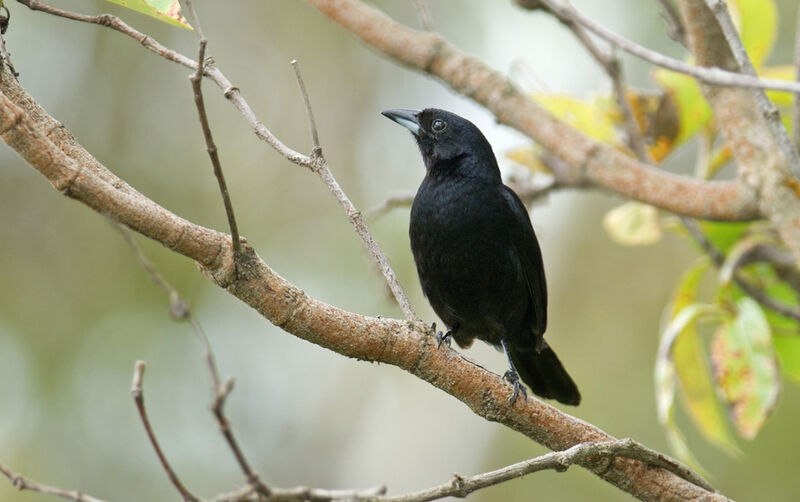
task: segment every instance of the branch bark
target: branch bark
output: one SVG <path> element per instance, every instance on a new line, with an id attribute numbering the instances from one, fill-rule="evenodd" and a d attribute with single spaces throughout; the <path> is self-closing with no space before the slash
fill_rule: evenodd
<path id="1" fill-rule="evenodd" d="M 760 212 L 774 224 L 786 246 L 791 250 L 796 261 L 800 261 L 800 183 L 793 177 L 778 141 L 772 133 L 768 122 L 771 118 L 764 115 L 753 90 L 747 89 L 700 85 L 713 110 L 716 122 L 731 147 L 738 164 L 739 179 L 757 191 Z M 678 4 L 687 30 L 687 43 L 698 65 L 723 68 L 732 71 L 739 71 L 739 65 L 714 14 L 704 2 L 689 0 L 680 0 Z"/>
<path id="2" fill-rule="evenodd" d="M 478 59 L 461 52 L 437 34 L 417 31 L 395 22 L 378 10 L 357 0 L 307 0 L 319 11 L 352 32 L 368 44 L 406 66 L 428 73 L 438 78 L 457 92 L 474 100 L 492 112 L 499 121 L 520 131 L 566 162 L 574 172 L 577 179 L 584 180 L 617 193 L 679 214 L 702 219 L 737 221 L 759 218 L 754 189 L 738 181 L 706 182 L 674 175 L 639 162 L 609 146 L 593 140 L 557 119 L 516 88 L 507 78 Z"/>
<path id="3" fill-rule="evenodd" d="M 365 316 L 345 311 L 312 298 L 280 276 L 261 260 L 244 239 L 235 267 L 230 236 L 192 223 L 175 215 L 126 185 L 113 182 L 115 177 L 71 139 L 65 145 L 74 155 L 68 156 L 46 134 L 54 121 L 18 85 L 12 74 L 4 66 L 0 79 L 0 136 L 27 162 L 41 173 L 62 193 L 196 261 L 205 275 L 289 333 L 349 357 L 392 364 L 409 372 L 464 402 L 477 414 L 491 421 L 499 422 L 554 450 L 563 450 L 583 442 L 606 442 L 615 439 L 597 428 L 533 398 L 508 406 L 511 388 L 504 380 L 447 348 L 437 350 L 435 336 L 421 323 Z M 725 496 L 707 491 L 665 470 L 634 460 L 619 458 L 611 462 L 586 457 L 577 463 L 603 479 L 643 500 L 726 500 Z M 17 100 L 38 111 L 37 115 L 26 113 L 7 93 L 13 91 Z"/>

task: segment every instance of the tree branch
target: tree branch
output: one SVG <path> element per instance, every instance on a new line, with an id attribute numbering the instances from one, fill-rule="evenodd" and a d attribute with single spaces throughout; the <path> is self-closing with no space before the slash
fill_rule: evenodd
<path id="1" fill-rule="evenodd" d="M 199 49 L 197 70 L 190 77 L 195 101 L 208 155 L 211 161 L 214 174 L 218 183 L 231 233 L 234 255 L 238 255 L 240 248 L 238 227 L 235 217 L 231 200 L 223 172 L 217 147 L 213 139 L 204 102 L 202 90 L 202 80 L 205 64 L 205 54 L 207 41 L 203 36 L 199 43 Z M 197 19 L 195 15 L 195 23 Z"/>
<path id="2" fill-rule="evenodd" d="M 734 70 L 728 70 L 720 68 L 710 68 L 688 64 L 642 46 L 611 31 L 577 10 L 567 1 L 543 0 L 515 0 L 518 5 L 527 8 L 530 3 L 541 3 L 549 9 L 562 15 L 574 19 L 590 31 L 621 49 L 653 64 L 676 72 L 689 75 L 704 83 L 721 86 L 745 88 L 777 90 L 791 92 L 800 92 L 800 83 L 784 80 L 764 79 L 754 76 L 741 74 Z"/>
<path id="3" fill-rule="evenodd" d="M 703 91 L 713 110 L 716 124 L 725 137 L 737 161 L 740 180 L 757 190 L 760 210 L 773 224 L 796 261 L 800 262 L 800 184 L 792 174 L 782 149 L 772 131 L 752 90 L 713 86 L 703 86 Z M 678 4 L 687 30 L 687 43 L 696 60 L 698 65 L 722 68 L 738 72 L 739 64 L 715 15 L 704 2 L 691 0 L 679 0 Z"/>
<path id="4" fill-rule="evenodd" d="M 105 502 L 105 501 L 77 491 L 68 491 L 33 481 L 15 473 L 0 463 L 0 472 L 10 480 L 15 488 L 21 491 L 27 490 L 53 496 L 58 497 L 76 502 Z"/>
<path id="5" fill-rule="evenodd" d="M 65 154 L 39 129 L 39 124 L 49 124 L 53 119 L 46 116 L 30 116 L 0 92 L 0 136 L 32 166 L 40 172 L 62 193 L 198 262 L 204 274 L 287 332 L 350 357 L 395 365 L 430 383 L 465 403 L 477 414 L 491 421 L 497 421 L 554 450 L 563 450 L 580 443 L 609 441 L 614 439 L 601 430 L 536 399 L 520 400 L 512 407 L 507 403 L 513 388 L 498 376 L 471 362 L 450 348 L 438 350 L 434 334 L 423 324 L 353 314 L 316 300 L 282 278 L 261 260 L 243 238 L 236 274 L 229 236 L 194 224 L 176 216 L 137 192 L 119 189 L 107 181 L 106 168 L 95 161 L 90 168 Z M 643 500 L 690 499 L 725 500 L 721 495 L 710 493 L 662 469 L 655 469 L 639 461 L 619 458 L 610 463 L 587 458 L 576 462 L 609 482 Z M 11 77 L 4 66 L 0 81 L 1 91 Z"/>
<path id="6" fill-rule="evenodd" d="M 373 500 L 384 502 L 426 502 L 450 496 L 463 498 L 475 491 L 535 472 L 552 469 L 562 473 L 581 460 L 590 458 L 610 460 L 620 457 L 636 459 L 665 469 L 711 492 L 715 491 L 711 485 L 690 469 L 679 462 L 658 452 L 649 449 L 637 442 L 630 439 L 624 439 L 606 442 L 589 442 L 576 445 L 566 450 L 553 452 L 507 466 L 497 470 L 467 477 L 455 473 L 450 481 L 442 485 L 417 492 L 393 497 L 380 497 Z"/>
<path id="7" fill-rule="evenodd" d="M 416 31 L 392 21 L 380 11 L 357 0 L 307 0 L 310 4 L 378 50 L 406 65 L 436 76 L 455 90 L 481 104 L 494 114 L 498 121 L 515 128 L 535 141 L 569 165 L 575 178 L 609 189 L 617 193 L 676 213 L 698 218 L 720 220 L 748 220 L 759 217 L 754 189 L 737 181 L 705 182 L 674 175 L 643 164 L 610 146 L 593 140 L 555 118 L 521 92 L 504 76 L 493 70 L 476 58 L 464 54 L 436 34 Z"/>
<path id="8" fill-rule="evenodd" d="M 796 178 L 800 180 L 800 157 L 787 132 L 783 125 L 777 108 L 767 96 L 763 89 L 753 89 L 752 92 L 764 117 L 765 122 L 774 139 L 780 148 L 785 162 Z M 741 39 L 737 31 L 724 0 L 705 0 L 706 5 L 712 10 L 726 39 L 732 53 L 740 69 L 744 74 L 757 78 L 756 71 L 751 62 Z M 794 92 L 800 92 L 799 88 Z"/>

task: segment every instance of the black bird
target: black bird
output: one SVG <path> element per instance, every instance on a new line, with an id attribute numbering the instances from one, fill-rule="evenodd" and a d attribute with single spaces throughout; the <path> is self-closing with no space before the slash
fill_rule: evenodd
<path id="1" fill-rule="evenodd" d="M 470 347 L 475 337 L 505 351 L 511 369 L 504 375 L 514 386 L 512 405 L 520 391 L 526 392 L 519 382 L 520 377 L 535 394 L 571 405 L 579 405 L 580 395 L 576 385 L 543 337 L 547 319 L 547 292 L 541 252 L 526 209 L 516 194 L 503 184 L 495 156 L 489 143 L 477 127 L 466 119 L 444 110 L 429 108 L 421 111 L 400 109 L 386 110 L 382 114 L 410 130 L 416 139 L 427 171 L 413 202 L 409 230 L 411 246 L 422 288 L 433 308 L 449 330 L 440 340 L 453 338 L 463 348 Z"/>

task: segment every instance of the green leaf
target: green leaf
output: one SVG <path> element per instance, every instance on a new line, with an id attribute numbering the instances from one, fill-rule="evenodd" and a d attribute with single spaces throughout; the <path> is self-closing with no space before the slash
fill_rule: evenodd
<path id="1" fill-rule="evenodd" d="M 135 11 L 142 13 L 178 27 L 189 29 L 193 29 L 183 15 L 178 0 L 106 0 L 110 2 L 121 5 Z"/>
<path id="2" fill-rule="evenodd" d="M 701 308 L 696 304 L 699 282 L 709 267 L 709 262 L 704 256 L 685 272 L 674 293 L 669 310 L 671 319 L 677 320 L 674 327 L 665 329 L 665 336 L 670 336 L 669 329 L 678 329 L 673 341 L 670 355 L 673 367 L 684 396 L 687 410 L 695 425 L 706 439 L 730 454 L 738 454 L 740 451 L 728 426 L 724 411 L 718 400 L 710 369 L 697 327 L 696 320 L 702 315 L 709 312 L 709 306 L 702 310 L 691 310 Z M 685 323 L 680 320 L 680 315 L 684 312 L 689 312 L 689 317 Z"/>
<path id="3" fill-rule="evenodd" d="M 707 238 L 726 256 L 734 244 L 742 238 L 749 229 L 752 223 L 750 222 L 718 222 L 702 221 L 700 225 Z"/>
<path id="4" fill-rule="evenodd" d="M 728 3 L 734 22 L 739 30 L 743 44 L 755 68 L 759 68 L 770 53 L 775 43 L 777 32 L 777 9 L 773 0 L 732 0 Z"/>
<path id="5" fill-rule="evenodd" d="M 608 234 L 616 243 L 627 246 L 638 246 L 654 244 L 662 238 L 662 230 L 660 224 L 658 210 L 652 206 L 634 201 L 625 203 L 609 211 L 603 219 L 603 225 Z"/>
<path id="6" fill-rule="evenodd" d="M 718 329 L 711 343 L 711 358 L 717 382 L 731 411 L 732 420 L 740 435 L 748 439 L 753 439 L 774 409 L 780 389 L 780 382 L 777 363 L 769 326 L 766 318 L 758 303 L 749 298 L 742 298 L 738 303 L 738 313 L 733 322 L 723 323 Z"/>
<path id="7" fill-rule="evenodd" d="M 773 341 L 780 363 L 783 374 L 800 386 L 800 337 L 796 334 L 788 336 L 774 336 Z"/>
<path id="8" fill-rule="evenodd" d="M 788 306 L 797 308 L 800 304 L 797 291 L 780 277 L 772 266 L 767 263 L 754 263 L 741 268 L 740 272 L 743 277 L 761 289 L 769 296 Z M 771 309 L 763 309 L 773 334 L 790 332 L 795 334 L 800 328 L 797 320 L 783 315 Z M 736 286 L 732 290 L 737 300 L 747 296 Z"/>

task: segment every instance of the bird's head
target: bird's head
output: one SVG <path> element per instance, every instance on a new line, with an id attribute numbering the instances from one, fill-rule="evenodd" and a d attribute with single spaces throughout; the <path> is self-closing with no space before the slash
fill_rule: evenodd
<path id="1" fill-rule="evenodd" d="M 499 172 L 494 154 L 489 143 L 479 129 L 472 123 L 466 119 L 450 112 L 433 108 L 427 108 L 423 110 L 395 109 L 382 111 L 383 115 L 410 130 L 416 140 L 428 171 L 435 170 L 451 171 L 455 169 L 466 175 L 495 178 L 499 179 Z"/>

